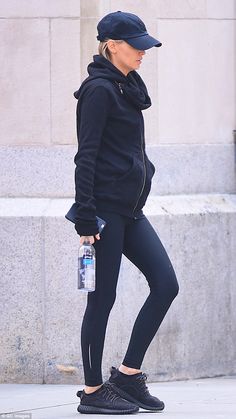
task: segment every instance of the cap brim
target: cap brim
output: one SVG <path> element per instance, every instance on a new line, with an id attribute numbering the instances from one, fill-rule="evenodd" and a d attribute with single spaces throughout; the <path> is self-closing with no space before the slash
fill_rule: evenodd
<path id="1" fill-rule="evenodd" d="M 163 44 L 161 42 L 149 35 L 143 35 L 143 36 L 132 38 L 125 39 L 126 42 L 135 48 L 141 50 L 145 50 L 154 47 L 159 47 Z"/>

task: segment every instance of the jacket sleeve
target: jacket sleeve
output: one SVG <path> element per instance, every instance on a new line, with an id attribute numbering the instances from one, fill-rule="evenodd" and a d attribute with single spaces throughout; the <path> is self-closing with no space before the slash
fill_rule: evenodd
<path id="1" fill-rule="evenodd" d="M 93 195 L 94 180 L 97 154 L 102 140 L 103 131 L 107 120 L 110 105 L 109 100 L 109 94 L 104 86 L 90 86 L 83 94 L 81 100 L 78 99 L 76 116 L 77 124 L 78 150 L 74 158 L 74 162 L 76 166 L 75 171 L 75 201 L 77 205 L 77 219 L 75 223 L 75 229 L 79 235 L 95 235 L 99 232 L 96 220 L 96 201 Z"/>

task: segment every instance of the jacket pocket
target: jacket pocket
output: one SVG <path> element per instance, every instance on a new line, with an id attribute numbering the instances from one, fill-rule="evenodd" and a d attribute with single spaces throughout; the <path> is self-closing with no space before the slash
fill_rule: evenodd
<path id="1" fill-rule="evenodd" d="M 122 201 L 126 204 L 134 205 L 133 204 L 139 194 L 140 190 L 144 177 L 144 169 L 143 162 L 133 156 L 132 157 L 131 166 L 126 172 L 112 181 L 111 186 L 111 191 L 113 199 L 117 201 Z"/>

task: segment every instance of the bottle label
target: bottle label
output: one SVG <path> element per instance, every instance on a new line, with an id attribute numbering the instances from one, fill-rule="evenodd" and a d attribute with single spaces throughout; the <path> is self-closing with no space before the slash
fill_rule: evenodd
<path id="1" fill-rule="evenodd" d="M 78 287 L 80 290 L 89 291 L 94 291 L 95 289 L 95 259 L 93 255 L 88 254 L 84 254 L 79 257 L 78 264 Z"/>
<path id="2" fill-rule="evenodd" d="M 84 265 L 88 265 L 93 263 L 93 260 L 91 259 L 85 259 L 84 257 L 83 261 Z"/>

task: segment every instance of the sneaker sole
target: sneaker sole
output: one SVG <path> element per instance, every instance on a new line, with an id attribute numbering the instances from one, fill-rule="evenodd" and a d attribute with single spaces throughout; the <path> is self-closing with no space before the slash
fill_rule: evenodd
<path id="1" fill-rule="evenodd" d="M 149 406 L 144 404 L 138 400 L 131 396 L 127 393 L 119 388 L 113 383 L 112 384 L 109 380 L 105 382 L 112 386 L 115 391 L 123 398 L 129 401 L 146 410 L 157 411 L 155 412 L 162 411 L 163 411 L 165 407 L 164 403 L 163 402 L 163 407 L 157 407 Z"/>
<path id="2" fill-rule="evenodd" d="M 108 409 L 100 407 L 90 406 L 86 405 L 82 405 L 80 404 L 77 409 L 77 410 L 79 413 L 88 414 L 113 414 L 111 415 L 118 414 L 131 414 L 135 413 L 139 411 L 139 407 L 137 406 L 131 410 L 120 410 Z"/>

